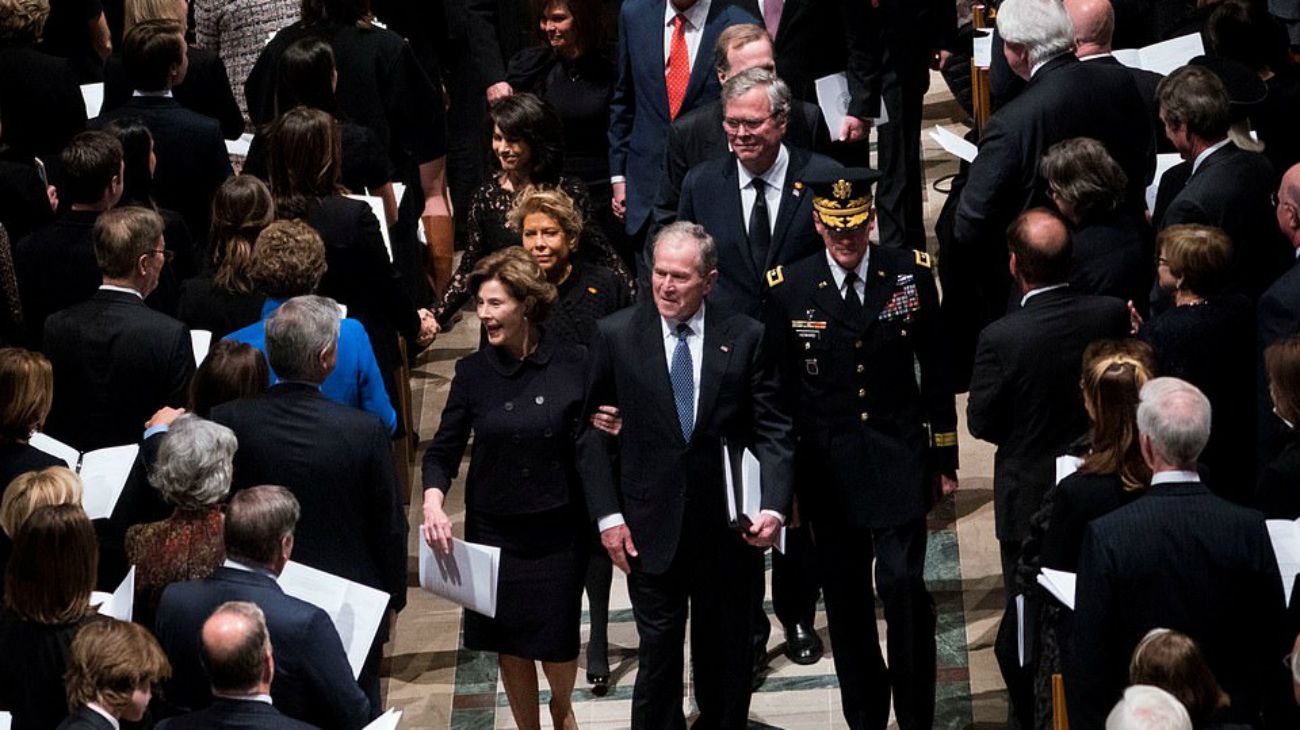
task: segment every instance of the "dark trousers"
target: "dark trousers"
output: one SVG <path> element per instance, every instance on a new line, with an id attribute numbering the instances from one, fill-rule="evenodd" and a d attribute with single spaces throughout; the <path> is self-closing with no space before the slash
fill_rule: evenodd
<path id="1" fill-rule="evenodd" d="M 631 727 L 635 730 L 683 730 L 686 726 L 682 708 L 683 651 L 689 606 L 695 695 L 700 714 L 692 727 L 698 730 L 743 730 L 748 724 L 752 671 L 750 603 L 735 598 L 750 594 L 753 573 L 762 569 L 761 552 L 745 544 L 738 535 L 728 530 L 717 511 L 698 509 L 688 503 L 681 538 L 675 558 L 665 573 L 652 575 L 634 569 L 627 582 L 639 636 L 639 668 L 634 690 Z"/>
<path id="2" fill-rule="evenodd" d="M 813 625 L 820 588 L 816 558 L 808 528 L 802 527 L 787 529 L 786 553 L 772 549 L 772 586 L 773 612 L 782 626 L 788 629 L 796 624 Z M 764 576 L 761 570 L 756 576 L 755 584 L 754 619 L 755 623 L 754 640 L 755 649 L 765 648 L 772 628 L 763 605 L 766 592 Z"/>
<path id="3" fill-rule="evenodd" d="M 920 150 L 920 135 L 924 96 L 929 86 L 928 45 L 919 39 L 913 44 L 892 43 L 888 51 L 882 80 L 882 102 L 888 110 L 889 122 L 878 128 L 878 165 L 883 177 L 877 185 L 876 205 L 880 213 L 880 241 L 881 245 L 926 250 L 926 236 L 923 218 L 922 195 L 924 180 Z"/>
<path id="4" fill-rule="evenodd" d="M 585 589 L 588 597 L 590 634 L 587 650 L 587 673 L 594 675 L 608 675 L 610 671 L 608 652 L 608 630 L 609 600 L 613 569 L 612 561 L 599 543 L 592 550 L 588 559 L 585 583 Z"/>
<path id="5" fill-rule="evenodd" d="M 848 526 L 832 519 L 815 521 L 812 528 L 822 579 L 834 663 L 841 690 L 842 709 L 848 726 L 856 730 L 884 730 L 888 723 L 891 696 L 900 730 L 930 730 L 934 715 L 936 671 L 935 608 L 923 580 L 927 535 L 924 518 L 919 518 L 904 525 L 885 529 L 867 529 Z M 875 616 L 872 567 L 873 556 L 876 562 L 874 584 L 884 606 L 888 661 L 881 655 Z"/>

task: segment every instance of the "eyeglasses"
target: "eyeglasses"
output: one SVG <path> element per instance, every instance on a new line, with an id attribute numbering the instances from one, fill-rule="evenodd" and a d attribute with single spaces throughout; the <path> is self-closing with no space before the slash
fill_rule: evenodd
<path id="1" fill-rule="evenodd" d="M 767 121 L 773 118 L 774 114 L 770 114 L 760 119 L 749 119 L 723 118 L 723 126 L 726 131 L 734 133 L 743 130 L 749 132 L 753 132 L 763 127 Z"/>
<path id="2" fill-rule="evenodd" d="M 164 249 L 154 249 L 142 255 L 161 255 L 163 258 L 165 263 L 171 262 L 175 256 L 175 251 Z"/>

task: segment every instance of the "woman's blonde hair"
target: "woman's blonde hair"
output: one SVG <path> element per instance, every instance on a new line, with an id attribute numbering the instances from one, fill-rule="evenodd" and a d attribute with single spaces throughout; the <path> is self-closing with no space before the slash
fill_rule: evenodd
<path id="1" fill-rule="evenodd" d="M 68 504 L 80 506 L 82 502 L 83 486 L 79 476 L 68 467 L 54 466 L 39 470 L 23 473 L 10 482 L 0 502 L 0 527 L 9 538 L 14 538 L 21 527 L 37 509 L 48 506 Z"/>
<path id="2" fill-rule="evenodd" d="M 546 215 L 556 222 L 567 237 L 569 247 L 576 250 L 583 231 L 583 218 L 571 197 L 561 189 L 547 186 L 526 188 L 517 198 L 507 217 L 508 227 L 522 234 L 523 224 L 527 216 L 538 213 Z"/>
<path id="3" fill-rule="evenodd" d="M 10 41 L 27 42 L 39 40 L 42 34 L 50 13 L 49 0 L 0 0 L 0 41 Z"/>
<path id="4" fill-rule="evenodd" d="M 125 0 L 122 33 L 123 38 L 140 22 L 151 20 L 174 20 L 178 22 L 185 28 L 188 24 L 188 19 L 181 9 L 177 0 Z"/>
<path id="5" fill-rule="evenodd" d="M 1145 489 L 1152 474 L 1140 453 L 1136 415 L 1141 388 L 1155 374 L 1155 355 L 1150 345 L 1135 339 L 1119 340 L 1102 340 L 1092 343 L 1084 352 L 1080 385 L 1091 420 L 1091 449 L 1079 469 L 1083 473 L 1119 475 L 1125 490 Z"/>
<path id="6" fill-rule="evenodd" d="M 1182 288 L 1199 296 L 1207 297 L 1218 293 L 1224 282 L 1225 276 L 1233 260 L 1233 243 L 1225 231 L 1215 227 L 1192 224 L 1178 224 L 1161 229 L 1157 237 L 1157 249 L 1173 276 L 1183 278 Z"/>
<path id="7" fill-rule="evenodd" d="M 27 441 L 32 432 L 42 427 L 52 405 L 53 385 L 52 365 L 46 357 L 39 353 L 19 348 L 0 348 L 0 443 L 21 443 Z"/>

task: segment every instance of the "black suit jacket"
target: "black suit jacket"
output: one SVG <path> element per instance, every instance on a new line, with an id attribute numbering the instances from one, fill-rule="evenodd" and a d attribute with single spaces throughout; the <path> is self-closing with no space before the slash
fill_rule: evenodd
<path id="1" fill-rule="evenodd" d="M 118 118 L 140 117 L 152 133 L 157 164 L 153 181 L 154 196 L 159 206 L 175 211 L 182 216 L 192 232 L 202 237 L 209 227 L 212 200 L 217 188 L 233 173 L 218 121 L 183 107 L 176 99 L 156 97 L 133 97 L 120 106 L 102 113 L 92 124 L 98 128 Z"/>
<path id="2" fill-rule="evenodd" d="M 247 601 L 257 604 L 265 614 L 274 652 L 275 674 L 271 692 L 277 708 L 292 717 L 327 729 L 356 730 L 365 726 L 371 715 L 369 702 L 353 677 L 342 643 L 328 615 L 319 608 L 283 593 L 273 575 L 220 566 L 208 578 L 172 584 L 163 591 L 157 608 L 155 634 L 173 667 L 173 674 L 166 686 L 167 702 L 189 709 L 205 708 L 213 702 L 208 675 L 202 663 L 199 638 L 202 625 L 217 607 L 228 601 Z"/>
<path id="3" fill-rule="evenodd" d="M 737 159 L 731 154 L 704 162 L 691 170 L 684 180 L 677 219 L 701 224 L 714 237 L 718 252 L 718 280 L 709 302 L 721 312 L 738 313 L 761 319 L 763 302 L 767 294 L 764 273 L 780 265 L 797 261 L 823 249 L 822 239 L 815 229 L 812 214 L 812 196 L 802 181 L 806 178 L 834 174 L 843 169 L 838 162 L 806 150 L 791 147 L 779 208 L 768 212 L 775 226 L 766 255 L 761 265 L 755 263 L 748 237 L 748 223 L 743 211 Z"/>
<path id="4" fill-rule="evenodd" d="M 845 70 L 847 57 L 846 30 L 838 3 L 825 0 L 785 0 L 776 34 L 773 40 L 778 76 L 788 84 L 795 98 L 815 103 L 816 98 L 814 81 L 818 78 Z M 762 19 L 761 10 L 762 0 L 739 0 L 738 4 L 755 18 Z"/>
<path id="5" fill-rule="evenodd" d="M 762 507 L 789 515 L 792 480 L 791 420 L 781 407 L 777 366 L 763 346 L 763 326 L 746 316 L 724 314 L 711 305 L 706 305 L 699 393 L 694 430 L 689 443 L 682 436 L 669 377 L 661 318 L 651 300 L 600 319 L 591 347 L 592 361 L 587 395 L 588 411 L 605 404 L 620 407 L 624 424 L 617 440 L 617 460 L 609 454 L 607 439 L 583 420 L 579 438 L 579 459 L 590 515 L 596 519 L 621 511 L 640 554 L 632 566 L 651 575 L 667 571 L 681 539 L 686 507 L 715 513 L 718 530 L 727 530 L 721 441 L 750 447 L 762 466 Z"/>
<path id="6" fill-rule="evenodd" d="M 244 118 L 235 99 L 225 65 L 218 54 L 211 50 L 192 45 L 188 47 L 188 68 L 184 81 L 173 88 L 174 97 L 181 106 L 218 121 L 223 135 L 227 139 L 237 139 L 244 131 Z M 133 85 L 128 75 L 120 53 L 114 53 L 105 64 L 103 105 L 101 113 L 117 108 L 132 99 Z"/>
<path id="7" fill-rule="evenodd" d="M 483 88 L 506 79 L 507 62 L 519 51 L 537 40 L 537 21 L 532 12 L 532 4 L 518 0 L 461 0 L 464 6 L 465 27 L 469 39 L 470 65 L 478 74 L 477 79 Z"/>
<path id="8" fill-rule="evenodd" d="M 1122 68 L 1131 76 L 1147 109 L 1157 149 L 1161 152 L 1174 152 L 1172 144 L 1165 135 L 1163 124 L 1158 115 L 1158 102 L 1155 95 L 1156 88 L 1164 77 L 1158 73 L 1135 67 L 1125 66 L 1112 56 L 1108 55 L 1089 59 L 1084 63 L 1092 63 Z"/>
<path id="9" fill-rule="evenodd" d="M 329 401 L 314 385 L 283 381 L 264 393 L 223 404 L 212 410 L 211 419 L 233 429 L 241 445 L 235 456 L 234 490 L 262 484 L 280 484 L 293 491 L 303 510 L 295 536 L 295 559 L 307 565 L 390 593 L 390 607 L 400 610 L 406 602 L 406 521 L 400 501 L 387 428 L 377 416 Z"/>
<path id="10" fill-rule="evenodd" d="M 1257 722 L 1261 706 L 1279 688 L 1289 697 L 1287 675 L 1279 660 L 1289 649 L 1294 636 L 1284 632 L 1285 608 L 1281 581 L 1262 514 L 1218 499 L 1198 482 L 1153 485 L 1143 497 L 1093 521 L 1086 530 L 1079 565 L 1072 645 L 1064 657 L 1071 727 L 1086 730 L 1103 727 L 1105 717 L 1127 684 L 1130 653 L 1148 630 L 1159 626 L 1183 632 L 1198 642 L 1212 672 L 1231 699 L 1231 719 L 1240 722 Z"/>
<path id="11" fill-rule="evenodd" d="M 1070 226 L 1072 250 L 1071 287 L 1081 293 L 1111 296 L 1133 302 L 1140 312 L 1147 312 L 1148 298 L 1154 276 L 1154 258 L 1143 229 L 1136 216 L 1126 212 L 1113 212 Z"/>
<path id="12" fill-rule="evenodd" d="M 958 204 L 954 228 L 955 243 L 964 248 L 1002 257 L 1007 226 L 1021 211 L 1036 206 L 1050 206 L 1047 187 L 1038 165 L 1051 144 L 1083 135 L 1099 140 L 1125 172 L 1129 182 L 1127 198 L 1133 210 L 1140 210 L 1145 186 L 1154 172 L 1154 141 L 1147 109 L 1133 80 L 1125 70 L 1104 64 L 1082 63 L 1068 53 L 1048 61 L 1031 79 L 1022 92 L 992 116 Z"/>
<path id="13" fill-rule="evenodd" d="M 54 314 L 46 321 L 42 349 L 53 365 L 55 382 L 54 401 L 44 430 L 50 435 L 82 451 L 139 442 L 144 423 L 162 406 L 185 406 L 189 382 L 195 370 L 189 331 L 182 323 L 148 308 L 136 294 L 98 289 L 89 300 Z"/>
<path id="14" fill-rule="evenodd" d="M 69 60 L 44 53 L 29 45 L 0 43 L 0 124 L 3 128 L 5 142 L 16 151 L 28 156 L 42 157 L 47 164 L 57 161 L 58 154 L 73 136 L 86 128 L 86 110 L 80 90 L 77 72 Z"/>
<path id="15" fill-rule="evenodd" d="M 655 202 L 651 230 L 647 240 L 651 240 L 658 229 L 676 220 L 682 185 L 687 174 L 692 168 L 706 161 L 730 156 L 730 149 L 722 126 L 723 108 L 721 101 L 717 100 L 680 116 L 673 123 L 669 131 L 665 157 L 665 170 Z M 784 140 L 788 147 L 815 151 L 830 156 L 831 140 L 823 117 L 817 105 L 797 101 L 791 110 Z"/>
<path id="16" fill-rule="evenodd" d="M 272 706 L 259 701 L 217 698 L 209 708 L 161 721 L 155 728 L 159 730 L 315 730 L 315 726 L 285 716 Z"/>
<path id="17" fill-rule="evenodd" d="M 69 210 L 53 222 L 19 241 L 13 255 L 23 309 L 25 344 L 32 349 L 39 348 L 46 318 L 53 313 L 84 301 L 94 294 L 103 279 L 94 251 L 93 227 L 99 213 L 95 211 L 79 211 Z"/>
<path id="18" fill-rule="evenodd" d="M 1125 302 L 1114 298 L 1077 294 L 1067 288 L 1038 293 L 1024 305 L 986 327 L 979 337 L 968 402 L 967 422 L 973 436 L 997 445 L 994 466 L 995 519 L 998 540 L 1019 542 L 1027 535 L 1030 518 L 1038 508 L 1046 490 L 1054 484 L 1054 460 L 1087 429 L 1087 420 L 1078 387 L 1082 354 L 1087 345 L 1097 339 L 1126 337 L 1131 327 Z"/>
<path id="19" fill-rule="evenodd" d="M 1173 187 L 1169 191 L 1177 190 L 1157 224 L 1158 228 L 1187 223 L 1214 226 L 1224 230 L 1234 243 L 1234 259 L 1227 276 L 1227 289 L 1257 297 L 1294 262 L 1294 251 L 1278 231 L 1271 196 L 1275 189 L 1275 179 L 1271 165 L 1262 154 L 1243 150 L 1230 143 L 1206 157 L 1180 189 Z M 1163 198 L 1167 186 L 1177 185 L 1177 178 L 1162 177 L 1161 192 Z"/>
<path id="20" fill-rule="evenodd" d="M 57 730 L 113 730 L 113 725 L 103 716 L 86 706 L 81 705 L 59 724 Z"/>

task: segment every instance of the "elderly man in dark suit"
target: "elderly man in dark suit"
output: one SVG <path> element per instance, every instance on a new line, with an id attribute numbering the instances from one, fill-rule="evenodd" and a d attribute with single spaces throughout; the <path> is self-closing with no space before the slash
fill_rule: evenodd
<path id="1" fill-rule="evenodd" d="M 172 665 L 174 674 L 165 687 L 168 703 L 189 709 L 200 709 L 212 704 L 211 679 L 201 660 L 200 635 L 202 624 L 226 601 L 249 601 L 263 610 L 273 643 L 275 678 L 271 694 L 277 708 L 289 716 L 326 729 L 353 730 L 364 727 L 373 716 L 371 705 L 353 677 L 342 643 L 328 615 L 319 608 L 283 593 L 276 581 L 293 551 L 295 525 L 301 513 L 297 499 L 283 486 L 259 486 L 240 491 L 229 500 L 224 526 L 225 563 L 205 579 L 173 584 L 165 589 L 158 606 L 156 635 Z"/>
<path id="2" fill-rule="evenodd" d="M 214 701 L 208 708 L 160 721 L 158 730 L 315 730 L 313 726 L 283 715 L 273 705 L 272 687 L 275 670 L 272 640 L 263 611 L 255 603 L 242 601 L 224 602 L 203 624 L 199 638 L 203 663 L 211 680 Z"/>
<path id="3" fill-rule="evenodd" d="M 1240 149 L 1227 137 L 1231 120 L 1228 94 L 1221 80 L 1206 67 L 1190 65 L 1175 70 L 1161 82 L 1157 94 L 1165 133 L 1183 159 L 1191 165 L 1188 177 L 1162 177 L 1160 198 L 1171 201 L 1155 222 L 1158 228 L 1187 223 L 1215 226 L 1225 231 L 1234 244 L 1234 259 L 1228 273 L 1227 290 L 1257 296 L 1293 263 L 1295 255 L 1277 231 L 1269 205 L 1275 178 L 1270 162 L 1262 154 Z"/>
<path id="4" fill-rule="evenodd" d="M 1280 659 L 1289 649 L 1294 634 L 1287 635 L 1282 585 L 1263 515 L 1214 496 L 1199 479 L 1196 461 L 1210 434 L 1210 403 L 1196 387 L 1175 378 L 1156 378 L 1142 388 L 1137 416 L 1141 452 L 1153 475 L 1148 492 L 1136 500 L 1090 523 L 1085 533 L 1077 580 L 1074 628 L 1065 661 L 1070 727 L 1082 730 L 1102 729 L 1106 712 L 1127 684 L 1130 654 L 1148 630 L 1161 626 L 1185 633 L 1198 643 L 1213 673 L 1232 700 L 1222 720 L 1258 727 L 1265 712 L 1265 727 L 1277 726 L 1266 720 L 1271 708 L 1290 703 L 1287 676 Z"/>
<path id="5" fill-rule="evenodd" d="M 128 102 L 100 115 L 93 124 L 101 127 L 118 118 L 140 117 L 152 133 L 157 164 L 153 181 L 153 194 L 160 206 L 180 213 L 193 234 L 205 239 L 211 212 L 211 202 L 217 189 L 232 171 L 218 121 L 185 108 L 172 97 L 171 88 L 184 80 L 188 69 L 187 47 L 182 26 L 171 20 L 148 20 L 135 25 L 125 39 L 124 60 L 135 94 Z"/>
<path id="6" fill-rule="evenodd" d="M 716 97 L 720 86 L 711 64 L 712 50 L 722 30 L 733 24 L 757 22 L 755 18 L 722 0 L 629 0 L 620 8 L 617 77 L 610 105 L 611 114 L 609 131 L 613 213 L 624 222 L 628 234 L 641 241 L 662 175 L 665 138 L 673 119 Z"/>
<path id="7" fill-rule="evenodd" d="M 1259 447 L 1258 452 L 1260 465 L 1269 462 L 1282 447 L 1280 429 L 1273 413 L 1263 366 L 1262 352 L 1270 345 L 1284 337 L 1300 332 L 1300 264 L 1294 263 L 1260 297 L 1257 307 L 1257 337 L 1260 369 L 1258 380 Z M 1275 195 L 1275 216 L 1280 231 L 1291 246 L 1296 257 L 1300 259 L 1300 163 L 1287 170 Z"/>
<path id="8" fill-rule="evenodd" d="M 1126 337 L 1131 329 L 1127 308 L 1122 299 L 1073 293 L 1068 286 L 1072 255 L 1065 223 L 1045 209 L 1033 209 L 1020 215 L 1007 232 L 1010 268 L 1022 295 L 1018 308 L 987 327 L 979 336 L 967 410 L 968 425 L 973 436 L 997 445 L 994 468 L 995 526 L 1001 550 L 1004 584 L 1010 591 L 1022 540 L 1028 535 L 1030 517 L 1038 510 L 1045 490 L 1054 483 L 1054 459 L 1087 430 L 1087 420 L 1078 387 L 1083 350 L 1096 339 Z"/>
<path id="9" fill-rule="evenodd" d="M 14 260 L 24 316 L 25 343 L 32 349 L 39 347 L 46 317 L 90 297 L 103 279 L 94 252 L 93 226 L 100 214 L 114 207 L 122 195 L 124 167 L 122 146 L 116 138 L 106 132 L 78 133 L 61 153 L 60 158 L 63 178 L 58 193 L 68 208 L 53 222 L 17 242 Z"/>
<path id="10" fill-rule="evenodd" d="M 750 594 L 754 572 L 762 569 L 758 548 L 770 545 L 790 508 L 792 458 L 791 421 L 781 408 L 776 367 L 763 348 L 763 326 L 746 316 L 726 314 L 704 301 L 716 282 L 718 257 L 714 243 L 701 226 L 681 222 L 661 230 L 653 246 L 652 300 L 600 320 L 593 343 L 588 407 L 612 405 L 620 410 L 623 426 L 615 444 L 588 427 L 579 436 L 580 461 L 590 514 L 597 520 L 602 541 L 615 565 L 629 574 L 628 584 L 639 635 L 639 668 L 632 702 L 632 728 L 656 730 L 685 727 L 681 709 L 684 642 L 689 605 L 696 698 L 700 711 L 696 726 L 710 728 L 745 728 L 751 691 L 751 606 L 739 597 Z M 761 466 L 761 512 L 752 523 L 741 519 L 730 529 L 723 470 L 723 446 L 750 448 Z"/>
<path id="11" fill-rule="evenodd" d="M 936 658 L 934 604 L 923 582 L 927 535 L 925 517 L 937 496 L 957 489 L 957 420 L 929 256 L 924 253 L 868 244 L 873 218 L 871 185 L 880 175 L 875 171 L 850 167 L 832 176 L 809 179 L 815 226 L 824 247 L 809 256 L 769 272 L 768 335 L 781 343 L 783 373 L 798 435 L 796 457 L 800 514 L 810 522 L 821 572 L 844 716 L 851 729 L 885 728 L 892 700 L 900 729 L 927 730 L 934 721 Z M 874 608 L 876 591 L 882 600 L 887 627 L 888 665 L 881 653 Z"/>
<path id="12" fill-rule="evenodd" d="M 980 328 L 1006 312 L 1009 287 L 1003 243 L 1006 228 L 1021 211 L 1050 204 L 1049 193 L 1039 168 L 1041 158 L 1054 143 L 1074 137 L 1089 137 L 1100 141 L 1128 176 L 1127 205 L 1139 211 L 1145 186 L 1154 169 L 1154 137 L 1151 132 L 1148 111 L 1130 74 L 1122 68 L 1096 63 L 1080 63 L 1071 51 L 1075 43 L 1073 26 L 1060 0 L 1007 0 L 999 7 L 998 28 L 1005 41 L 1003 55 L 1016 75 L 1028 81 L 1024 90 L 991 117 L 957 205 L 951 245 L 943 253 L 940 272 L 944 293 L 943 309 L 957 360 L 967 362 Z"/>
<path id="13" fill-rule="evenodd" d="M 1115 28 L 1115 11 L 1110 0 L 1065 0 L 1064 5 L 1073 24 L 1076 43 L 1075 54 L 1083 62 L 1122 68 L 1132 77 L 1147 109 L 1157 147 L 1163 149 L 1168 146 L 1158 114 L 1158 105 L 1155 98 L 1156 88 L 1163 77 L 1157 73 L 1140 68 L 1124 66 L 1112 54 L 1112 41 Z"/>
<path id="14" fill-rule="evenodd" d="M 307 295 L 286 301 L 266 324 L 266 356 L 281 381 L 266 392 L 220 405 L 212 410 L 212 419 L 231 428 L 239 440 L 232 491 L 260 484 L 278 483 L 288 488 L 302 505 L 302 519 L 295 537 L 295 556 L 304 564 L 390 593 L 389 621 L 382 625 L 359 679 L 373 707 L 380 707 L 378 665 L 393 615 L 406 604 L 406 522 L 401 503 L 387 429 L 378 416 L 333 402 L 320 393 L 320 385 L 335 366 L 341 314 L 333 299 Z"/>
<path id="15" fill-rule="evenodd" d="M 147 308 L 143 300 L 155 288 L 167 254 L 162 240 L 163 222 L 155 211 L 130 207 L 111 210 L 101 215 L 94 225 L 95 253 L 103 274 L 103 284 L 88 300 L 51 315 L 45 322 L 42 349 L 54 367 L 55 397 L 45 428 L 47 433 L 82 451 L 139 442 L 142 425 L 162 406 L 183 406 L 195 367 L 189 331 L 181 322 Z"/>

